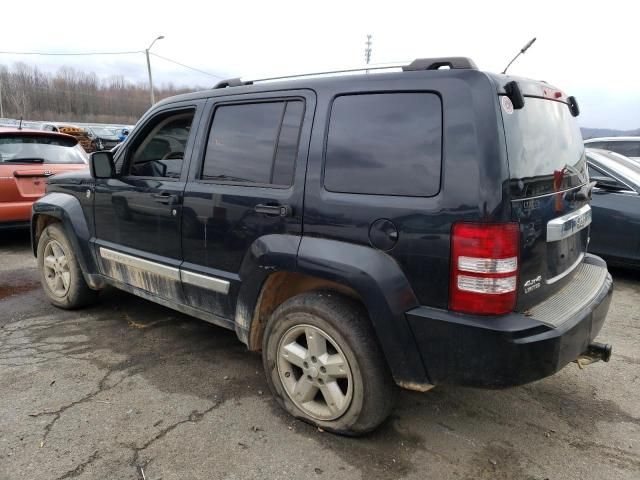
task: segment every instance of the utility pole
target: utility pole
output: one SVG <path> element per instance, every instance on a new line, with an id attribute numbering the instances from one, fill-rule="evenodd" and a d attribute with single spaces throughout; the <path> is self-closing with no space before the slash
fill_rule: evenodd
<path id="1" fill-rule="evenodd" d="M 372 49 L 371 50 L 372 42 L 372 35 L 368 33 L 367 37 L 365 50 L 365 62 L 368 66 L 369 65 L 371 57 L 371 53 Z M 367 71 L 366 69 L 366 73 L 369 73 L 368 69 Z"/>
<path id="2" fill-rule="evenodd" d="M 2 91 L 2 78 L 0 75 L 0 118 L 4 118 L 3 108 Z"/>
<path id="3" fill-rule="evenodd" d="M 151 105 L 155 104 L 154 90 L 152 76 L 150 61 L 149 52 L 152 47 L 157 40 L 165 39 L 162 34 L 155 39 L 153 41 L 145 51 L 147 64 L 149 81 L 150 91 L 150 95 Z"/>

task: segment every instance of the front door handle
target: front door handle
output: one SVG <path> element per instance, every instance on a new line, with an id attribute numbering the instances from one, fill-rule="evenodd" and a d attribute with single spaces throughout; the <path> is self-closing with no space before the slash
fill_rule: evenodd
<path id="1" fill-rule="evenodd" d="M 164 192 L 166 193 L 158 193 L 152 194 L 152 197 L 156 202 L 168 205 L 174 205 L 178 203 L 178 196 L 176 195 L 171 194 Z"/>
<path id="2" fill-rule="evenodd" d="M 254 207 L 254 209 L 257 213 L 261 213 L 266 215 L 275 216 L 286 217 L 292 215 L 292 208 L 288 205 L 275 205 L 259 204 Z"/>

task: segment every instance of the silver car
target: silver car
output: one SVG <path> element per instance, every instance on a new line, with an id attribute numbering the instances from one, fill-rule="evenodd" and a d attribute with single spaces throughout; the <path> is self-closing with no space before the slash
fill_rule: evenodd
<path id="1" fill-rule="evenodd" d="M 640 136 L 628 136 L 626 137 L 604 137 L 585 140 L 585 147 L 606 150 L 614 152 L 637 161 L 640 161 Z"/>

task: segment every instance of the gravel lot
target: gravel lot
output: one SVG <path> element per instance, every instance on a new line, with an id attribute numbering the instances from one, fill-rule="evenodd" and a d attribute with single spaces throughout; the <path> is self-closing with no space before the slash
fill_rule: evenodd
<path id="1" fill-rule="evenodd" d="M 115 290 L 105 293 L 96 307 L 76 312 L 60 311 L 49 304 L 41 291 L 27 233 L 0 233 L 0 479 L 206 479 L 288 478 L 395 479 L 400 478 L 525 479 L 640 479 L 640 273 L 614 271 L 616 287 L 610 315 L 598 340 L 615 345 L 611 363 L 598 363 L 581 370 L 573 363 L 553 377 L 522 387 L 497 392 L 443 386 L 425 394 L 402 392 L 394 415 L 380 430 L 362 439 L 346 439 L 322 432 L 287 416 L 274 404 L 263 378 L 260 356 L 247 353 L 233 333 Z"/>

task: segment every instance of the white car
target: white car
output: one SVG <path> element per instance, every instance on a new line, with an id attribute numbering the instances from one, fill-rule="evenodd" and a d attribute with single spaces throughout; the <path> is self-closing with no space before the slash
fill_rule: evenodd
<path id="1" fill-rule="evenodd" d="M 640 161 L 640 136 L 635 136 L 631 137 L 606 137 L 589 139 L 584 141 L 585 146 L 591 148 L 596 148 L 611 151 L 625 156 L 637 161 Z"/>

